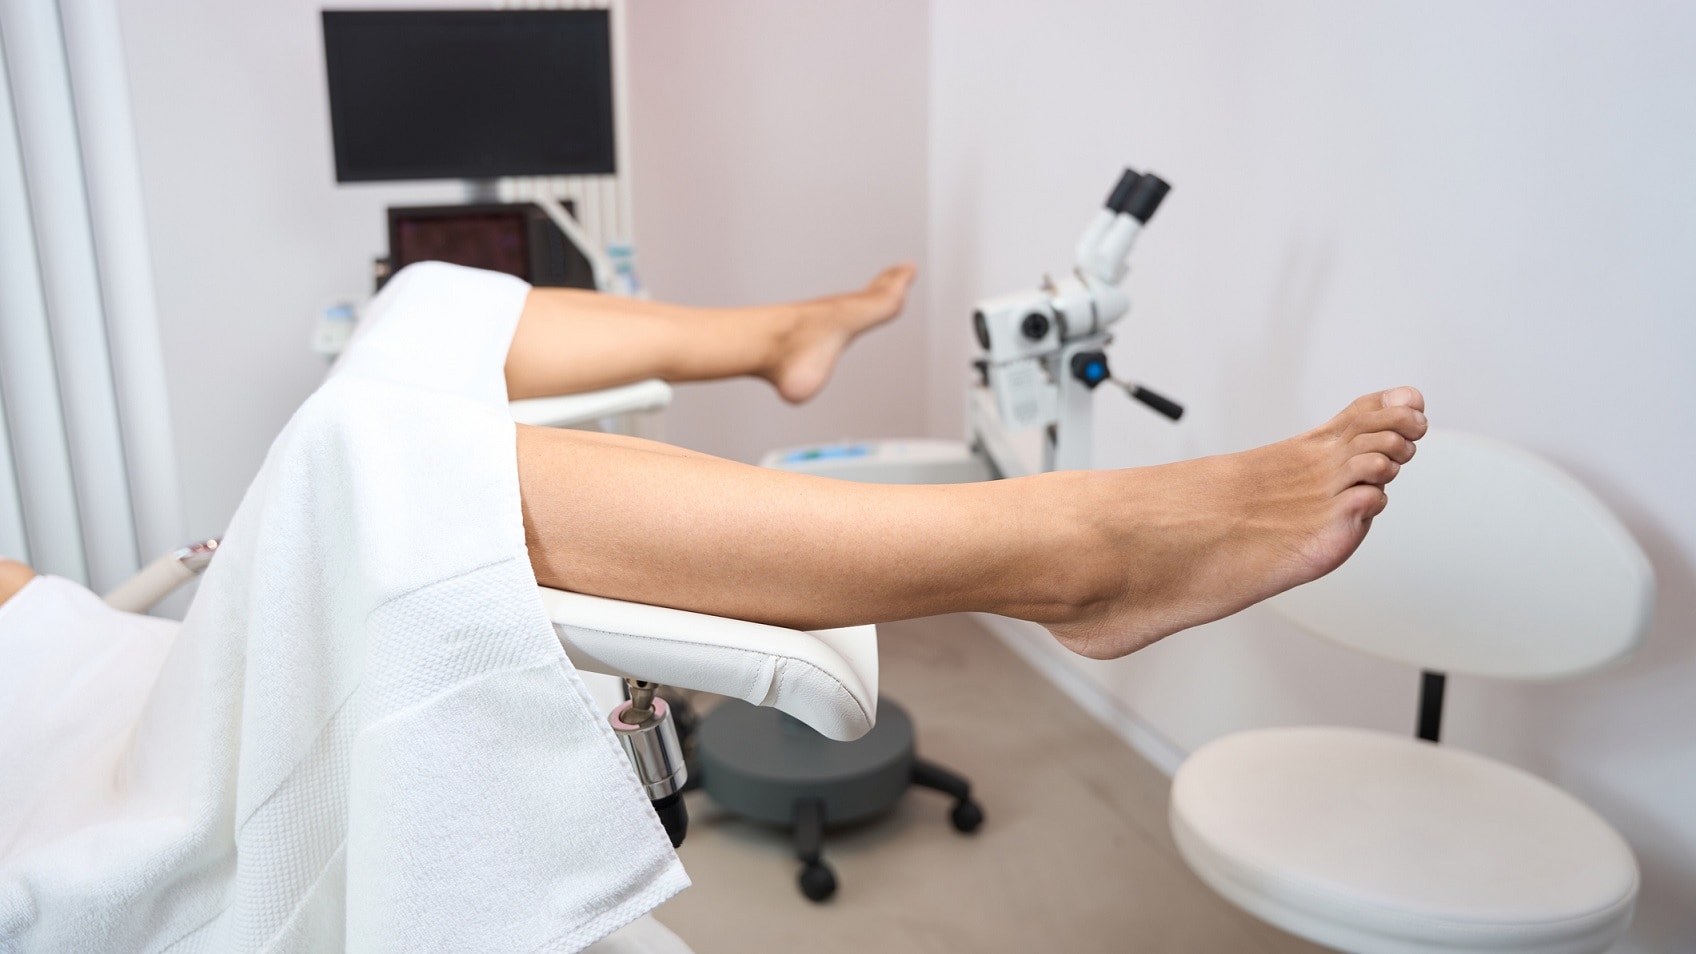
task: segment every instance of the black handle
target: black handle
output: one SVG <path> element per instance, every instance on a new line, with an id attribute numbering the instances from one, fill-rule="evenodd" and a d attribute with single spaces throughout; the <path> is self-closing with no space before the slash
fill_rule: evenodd
<path id="1" fill-rule="evenodd" d="M 652 805 L 674 848 L 679 847 L 685 837 L 688 826 L 688 817 L 687 806 L 683 799 L 683 793 L 679 791 L 652 801 Z"/>
<path id="2" fill-rule="evenodd" d="M 1143 403 L 1157 412 L 1167 417 L 1173 421 L 1177 421 L 1182 417 L 1184 410 L 1183 406 L 1159 394 L 1139 385 L 1134 385 L 1126 388 L 1131 397 Z"/>

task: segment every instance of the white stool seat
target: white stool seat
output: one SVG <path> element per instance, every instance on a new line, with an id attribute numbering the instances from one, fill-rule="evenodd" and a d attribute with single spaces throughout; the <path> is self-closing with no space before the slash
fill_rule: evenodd
<path id="1" fill-rule="evenodd" d="M 1572 796 L 1524 771 L 1470 753 L 1378 732 L 1346 728 L 1283 728 L 1238 732 L 1203 747 L 1187 760 L 1174 778 L 1170 818 L 1177 845 L 1192 868 L 1215 890 L 1254 915 L 1312 940 L 1360 954 L 1509 951 L 1566 954 L 1605 951 L 1628 927 L 1638 887 L 1638 870 L 1627 844 L 1603 819 Z"/>

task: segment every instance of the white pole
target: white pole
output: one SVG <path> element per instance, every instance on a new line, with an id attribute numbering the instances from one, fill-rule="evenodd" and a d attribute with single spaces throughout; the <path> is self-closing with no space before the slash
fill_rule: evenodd
<path id="1" fill-rule="evenodd" d="M 9 35 L 0 31 L 0 392 L 9 423 L 10 455 L 22 508 L 25 551 L 39 571 L 78 580 L 88 579 L 69 452 L 30 209 L 10 91 L 8 63 L 4 48 Z"/>
<path id="2" fill-rule="evenodd" d="M 140 568 L 113 377 L 70 84 L 58 12 L 52 0 L 0 0 L 0 33 L 4 39 L 17 125 L 60 387 L 90 587 L 100 592 L 116 585 Z"/>
<path id="3" fill-rule="evenodd" d="M 616 179 L 616 239 L 635 247 L 634 216 L 631 180 L 633 166 L 630 146 L 629 115 L 628 49 L 626 0 L 608 0 L 613 66 L 613 79 Z"/>
<path id="4" fill-rule="evenodd" d="M 541 189 L 532 199 L 587 259 L 591 267 L 596 289 L 605 292 L 614 288 L 614 272 L 611 262 L 605 253 L 563 206 L 550 190 Z"/>
<path id="5" fill-rule="evenodd" d="M 60 0 L 99 270 L 138 543 L 144 556 L 180 547 L 186 533 L 142 194 L 142 185 L 117 12 L 111 0 Z"/>
<path id="6" fill-rule="evenodd" d="M 24 522 L 22 502 L 17 482 L 11 444 L 6 422 L 3 394 L 0 394 L 0 557 L 11 559 L 26 563 L 31 562 Z"/>

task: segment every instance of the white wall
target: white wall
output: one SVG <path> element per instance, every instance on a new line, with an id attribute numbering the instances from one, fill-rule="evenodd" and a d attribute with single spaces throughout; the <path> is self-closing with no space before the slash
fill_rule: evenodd
<path id="1" fill-rule="evenodd" d="M 694 304 L 728 305 L 806 297 L 862 286 L 882 267 L 903 260 L 921 261 L 925 250 L 928 26 L 926 5 L 899 0 L 743 0 L 703 3 L 686 0 L 633 0 L 630 5 L 631 99 L 636 224 L 643 278 L 657 297 Z M 926 413 L 922 381 L 926 340 L 922 285 L 905 318 L 858 341 L 820 397 L 802 408 L 788 408 L 764 382 L 744 381 L 682 386 L 667 422 L 671 441 L 749 462 L 775 446 L 833 438 L 911 435 L 923 431 Z"/>
<path id="2" fill-rule="evenodd" d="M 387 248 L 385 206 L 461 200 L 463 187 L 442 183 L 337 187 L 334 178 L 318 13 L 322 4 L 308 0 L 224 4 L 213 0 L 119 0 L 155 271 L 161 328 L 189 532 L 197 537 L 220 534 L 277 431 L 321 378 L 326 362 L 307 348 L 314 322 L 323 307 L 370 293 L 370 261 Z"/>
<path id="3" fill-rule="evenodd" d="M 220 534 L 274 435 L 321 377 L 325 363 L 306 347 L 316 317 L 326 305 L 369 293 L 370 260 L 386 248 L 385 206 L 460 201 L 461 186 L 441 182 L 339 186 L 334 181 L 317 0 L 230 3 L 217 0 L 119 0 L 135 112 L 163 338 L 190 532 Z M 630 5 L 630 80 L 639 271 L 658 295 L 688 302 L 726 304 L 797 297 L 857 286 L 897 257 L 919 258 L 925 245 L 925 9 L 892 0 L 799 5 L 753 0 L 698 5 L 666 0 L 635 0 Z M 837 387 L 807 409 L 789 410 L 760 382 L 686 388 L 668 431 L 673 441 L 749 460 L 773 444 L 849 434 L 885 434 L 922 429 L 922 319 L 872 336 L 848 358 Z M 363 7 L 468 6 L 461 0 L 379 0 Z M 867 59 L 835 56 L 843 41 L 853 41 Z"/>
<path id="4" fill-rule="evenodd" d="M 1657 626 L 1645 650 L 1623 667 L 1569 684 L 1523 688 L 1460 679 L 1452 686 L 1447 740 L 1505 758 L 1555 780 L 1600 810 L 1632 839 L 1646 878 L 1631 950 L 1696 949 L 1696 569 L 1696 508 L 1688 475 L 1695 469 L 1696 262 L 1696 8 L 1668 4 L 1097 2 L 1036 6 L 1011 0 L 934 0 L 931 73 L 932 342 L 930 408 L 939 433 L 955 431 L 969 301 L 1065 267 L 1073 238 L 1125 163 L 1160 172 L 1175 188 L 1133 256 L 1133 309 L 1113 355 L 1117 368 L 1187 402 L 1191 413 L 1176 427 L 1111 394 L 1099 399 L 1098 464 L 1117 467 L 1239 449 L 1306 429 L 1364 391 L 1410 382 L 1426 390 L 1434 423 L 1500 436 L 1532 448 L 1572 470 L 1625 517 L 1661 574 Z M 1244 727 L 1329 720 L 1411 732 L 1416 675 L 1318 642 L 1254 610 L 1111 664 L 1067 663 L 1181 750 Z"/>

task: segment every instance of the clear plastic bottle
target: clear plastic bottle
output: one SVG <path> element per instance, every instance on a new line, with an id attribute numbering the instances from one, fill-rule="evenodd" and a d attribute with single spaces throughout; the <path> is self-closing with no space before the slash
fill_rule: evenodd
<path id="1" fill-rule="evenodd" d="M 625 242 L 615 242 L 608 245 L 607 254 L 614 271 L 614 277 L 612 293 L 627 297 L 641 298 L 646 296 L 635 270 L 633 245 Z"/>

